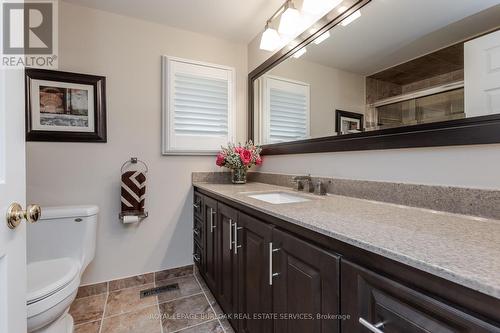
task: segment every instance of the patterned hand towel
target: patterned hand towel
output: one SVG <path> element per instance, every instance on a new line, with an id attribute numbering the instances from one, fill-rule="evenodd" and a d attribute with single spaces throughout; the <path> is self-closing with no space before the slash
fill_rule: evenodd
<path id="1" fill-rule="evenodd" d="M 121 183 L 121 208 L 122 212 L 126 212 L 143 213 L 144 209 L 146 186 L 146 177 L 144 173 L 140 171 L 129 171 L 122 174 Z"/>

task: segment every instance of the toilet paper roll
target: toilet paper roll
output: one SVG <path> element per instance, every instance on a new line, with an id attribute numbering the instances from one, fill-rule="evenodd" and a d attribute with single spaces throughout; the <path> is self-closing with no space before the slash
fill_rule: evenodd
<path id="1" fill-rule="evenodd" d="M 123 223 L 126 224 L 134 223 L 139 222 L 139 217 L 137 216 L 131 215 L 127 215 L 123 217 Z"/>

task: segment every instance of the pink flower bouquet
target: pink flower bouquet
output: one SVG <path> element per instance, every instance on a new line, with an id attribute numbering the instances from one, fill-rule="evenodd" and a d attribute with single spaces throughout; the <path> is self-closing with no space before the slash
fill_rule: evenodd
<path id="1" fill-rule="evenodd" d="M 254 145 L 251 140 L 244 145 L 236 145 L 229 142 L 228 147 L 222 147 L 222 150 L 217 154 L 216 161 L 216 165 L 228 168 L 232 170 L 232 179 L 233 183 L 246 183 L 246 174 L 249 168 L 255 165 L 262 165 L 262 159 L 260 155 L 262 148 L 259 146 Z"/>

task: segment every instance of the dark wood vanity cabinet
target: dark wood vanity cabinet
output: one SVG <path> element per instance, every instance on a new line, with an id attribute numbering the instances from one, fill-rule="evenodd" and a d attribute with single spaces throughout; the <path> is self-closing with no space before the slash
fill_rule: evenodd
<path id="1" fill-rule="evenodd" d="M 243 333 L 273 333 L 273 321 L 271 317 L 264 315 L 273 313 L 273 304 L 272 287 L 270 283 L 270 245 L 272 242 L 272 226 L 247 215 L 239 213 L 239 225 L 242 229 L 239 230 L 238 237 L 238 244 L 242 247 L 238 249 L 238 268 L 239 312 L 244 314 L 251 319 L 244 318 L 238 321 L 238 332 Z"/>
<path id="2" fill-rule="evenodd" d="M 215 292 L 217 300 L 226 313 L 231 314 L 238 312 L 238 248 L 241 246 L 237 244 L 238 240 L 237 234 L 238 232 L 238 211 L 218 202 L 217 213 L 217 224 L 220 228 L 218 232 L 217 255 L 218 264 L 216 268 L 220 277 L 218 287 Z M 231 315 L 229 319 L 232 325 L 236 325 L 236 321 Z"/>
<path id="3" fill-rule="evenodd" d="M 201 274 L 224 311 L 228 316 L 228 320 L 239 332 L 252 333 L 273 333 L 273 320 L 260 316 L 265 313 L 272 314 L 272 291 L 269 279 L 269 245 L 271 241 L 272 228 L 268 225 L 239 212 L 232 208 L 205 196 L 200 200 L 203 204 L 204 227 L 204 246 L 202 255 L 196 254 L 197 234 L 197 227 L 200 214 L 194 214 L 195 261 Z M 237 316 L 242 313 L 248 314 L 251 318 Z"/>
<path id="4" fill-rule="evenodd" d="M 342 322 L 342 332 L 378 332 L 369 329 L 374 327 L 385 333 L 471 333 L 500 332 L 500 329 L 443 302 L 402 285 L 394 281 L 343 259 L 342 266 L 342 311 L 349 314 L 352 318 L 347 321 Z"/>
<path id="5" fill-rule="evenodd" d="M 309 231 L 294 227 L 258 212 L 251 217 L 253 210 L 216 196 L 212 197 L 195 191 L 195 206 L 198 198 L 202 210 L 194 212 L 194 260 L 207 284 L 224 311 L 236 332 L 243 333 L 368 333 L 372 332 L 395 333 L 466 333 L 500 332 L 500 301 L 487 296 L 370 253 L 360 251 Z M 431 288 L 438 296 L 441 289 L 453 291 L 445 293 L 451 302 L 420 289 Z M 363 265 L 351 262 L 351 257 L 361 261 Z M 201 236 L 196 233 L 198 227 L 201 232 Z"/>
<path id="6" fill-rule="evenodd" d="M 193 236 L 195 244 L 201 247 L 204 247 L 204 234 L 205 226 L 203 225 L 203 221 L 200 219 L 195 217 L 194 219 L 193 230 Z"/>
<path id="7" fill-rule="evenodd" d="M 339 310 L 339 257 L 308 243 L 257 219 L 242 213 L 227 205 L 205 196 L 201 200 L 203 206 L 205 245 L 201 257 L 205 258 L 202 265 L 195 260 L 209 287 L 224 311 L 233 327 L 240 333 L 291 333 L 295 332 L 328 333 L 340 332 L 338 321 L 328 319 L 328 314 L 337 314 Z M 199 214 L 195 214 L 195 232 L 198 224 Z M 324 319 L 312 320 L 319 314 L 324 314 Z M 198 233 L 194 232 L 196 245 Z"/>
<path id="8" fill-rule="evenodd" d="M 201 270 L 208 286 L 213 290 L 217 290 L 218 286 L 218 261 L 219 259 L 217 255 L 218 239 L 217 203 L 217 201 L 208 197 L 203 197 L 203 214 L 204 222 L 203 220 L 204 228 L 204 251 L 202 255 L 202 260 L 203 264 Z"/>
<path id="9" fill-rule="evenodd" d="M 193 201 L 193 212 L 195 217 L 199 219 L 203 220 L 204 216 L 203 217 L 204 209 L 203 200 L 204 196 L 199 193 L 195 192 L 194 194 Z"/>
<path id="10" fill-rule="evenodd" d="M 331 316 L 339 314 L 339 295 L 340 291 L 339 278 L 339 272 L 340 258 L 309 243 L 280 230 L 274 229 L 272 239 L 272 248 L 270 248 L 272 261 L 272 273 L 274 312 L 279 315 L 280 319 L 275 321 L 275 333 L 309 332 L 322 333 L 334 333 L 340 331 L 339 321 L 331 320 Z"/>

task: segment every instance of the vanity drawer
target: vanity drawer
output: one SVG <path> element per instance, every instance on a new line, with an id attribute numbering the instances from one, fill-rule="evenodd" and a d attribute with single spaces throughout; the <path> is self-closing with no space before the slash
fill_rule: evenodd
<path id="1" fill-rule="evenodd" d="M 342 332 L 357 333 L 379 332 L 390 333 L 402 332 L 409 333 L 473 333 L 500 332 L 500 328 L 492 325 L 444 302 L 402 285 L 395 281 L 377 274 L 347 261 L 342 261 L 341 271 L 342 297 L 341 305 L 343 313 L 350 315 L 350 320 L 342 321 Z"/>
<path id="2" fill-rule="evenodd" d="M 204 199 L 203 195 L 197 192 L 194 192 L 193 201 L 193 208 L 194 216 L 198 218 L 203 220 L 204 216 L 203 215 L 203 205 Z"/>
<path id="3" fill-rule="evenodd" d="M 203 257 L 203 252 L 201 248 L 197 242 L 194 242 L 193 247 L 193 262 L 195 263 L 201 273 L 203 271 L 202 267 L 204 258 Z"/>
<path id="4" fill-rule="evenodd" d="M 203 224 L 201 220 L 195 217 L 194 219 L 193 228 L 193 237 L 196 243 L 202 248 L 203 248 L 203 237 L 204 231 Z"/>

